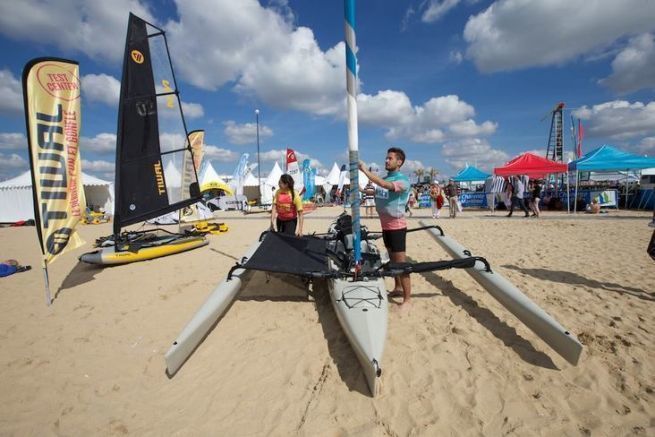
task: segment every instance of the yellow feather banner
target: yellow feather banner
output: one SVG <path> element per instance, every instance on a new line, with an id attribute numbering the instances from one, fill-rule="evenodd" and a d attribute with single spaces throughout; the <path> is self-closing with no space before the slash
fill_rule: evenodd
<path id="1" fill-rule="evenodd" d="M 43 254 L 44 267 L 55 260 L 59 254 L 78 247 L 84 244 L 75 231 L 75 227 L 84 215 L 86 204 L 81 175 L 81 162 L 79 152 L 79 137 L 81 125 L 79 68 L 77 62 L 60 59 L 40 58 L 28 62 L 23 71 L 23 88 L 29 152 L 32 175 L 34 206 L 37 231 Z"/>

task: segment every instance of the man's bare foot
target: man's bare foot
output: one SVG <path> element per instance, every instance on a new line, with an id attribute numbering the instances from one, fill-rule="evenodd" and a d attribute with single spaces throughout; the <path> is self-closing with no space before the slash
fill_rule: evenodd
<path id="1" fill-rule="evenodd" d="M 393 290 L 389 292 L 388 291 L 387 297 L 392 297 L 390 298 L 399 297 L 403 297 L 404 295 L 404 294 L 402 290 Z"/>
<path id="2" fill-rule="evenodd" d="M 411 301 L 406 301 L 395 307 L 394 312 L 401 314 L 408 314 L 412 307 L 412 305 Z"/>

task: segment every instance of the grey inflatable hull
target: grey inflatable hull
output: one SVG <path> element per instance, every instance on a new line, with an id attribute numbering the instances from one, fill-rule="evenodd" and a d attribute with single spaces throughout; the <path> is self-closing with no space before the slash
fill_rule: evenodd
<path id="1" fill-rule="evenodd" d="M 184 328 L 165 355 L 167 370 L 168 375 L 174 375 L 198 346 L 234 300 L 241 288 L 243 276 L 248 272 L 244 269 L 238 269 L 233 272 L 231 280 L 225 279 L 214 289 L 205 302 Z M 256 251 L 260 244 L 258 240 L 245 252 L 244 257 L 250 257 Z"/>
<path id="2" fill-rule="evenodd" d="M 484 263 L 478 261 L 472 269 L 465 270 L 497 300 L 554 350 L 572 365 L 577 365 L 582 351 L 582 345 L 578 339 L 506 279 L 497 272 L 487 272 Z M 443 236 L 435 229 L 429 229 L 431 235 L 453 258 L 460 259 L 470 256 L 468 251 L 455 240 L 447 236 Z M 420 221 L 421 226 L 428 226 L 432 223 Z"/>
<path id="3" fill-rule="evenodd" d="M 380 391 L 381 364 L 386 340 L 388 317 L 388 304 L 384 280 L 380 278 L 372 278 L 368 280 L 362 280 L 354 282 L 349 279 L 328 280 L 328 286 L 331 300 L 339 322 L 351 345 L 361 365 L 368 386 L 373 396 L 377 395 Z M 377 253 L 375 246 L 362 241 L 363 252 L 370 251 Z"/>

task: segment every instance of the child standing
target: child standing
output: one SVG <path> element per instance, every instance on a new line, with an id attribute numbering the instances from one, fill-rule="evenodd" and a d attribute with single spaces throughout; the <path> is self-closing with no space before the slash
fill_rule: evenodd
<path id="1" fill-rule="evenodd" d="M 303 224 L 303 207 L 301 198 L 294 190 L 294 181 L 291 175 L 287 174 L 283 174 L 280 179 L 278 184 L 280 188 L 274 193 L 271 217 L 271 227 L 273 231 L 291 235 L 301 236 Z"/>

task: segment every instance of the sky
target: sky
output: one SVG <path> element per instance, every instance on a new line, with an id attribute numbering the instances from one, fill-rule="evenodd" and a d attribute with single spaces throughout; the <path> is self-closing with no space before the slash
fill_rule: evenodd
<path id="1" fill-rule="evenodd" d="M 565 152 L 570 155 L 574 149 L 569 130 L 571 117 L 584 125 L 583 153 L 607 143 L 643 155 L 655 156 L 655 0 L 357 0 L 356 29 L 359 84 L 358 105 L 360 158 L 369 164 L 382 167 L 387 147 L 403 147 L 408 158 L 401 171 L 412 175 L 417 169 L 436 169 L 442 177 L 452 175 L 468 164 L 490 171 L 526 150 L 545 155 L 550 127 L 550 112 L 558 102 L 565 102 Z M 219 173 L 232 174 L 241 153 L 249 153 L 251 162 L 257 162 L 257 129 L 259 125 L 261 173 L 264 177 L 276 161 L 282 163 L 287 146 L 295 150 L 300 160 L 309 158 L 320 174 L 326 174 L 335 162 L 341 164 L 347 161 L 346 88 L 343 4 L 339 1 L 289 0 L 0 0 L 0 169 L 0 181 L 13 177 L 29 169 L 21 81 L 24 64 L 35 57 L 52 56 L 79 61 L 82 94 L 82 122 L 80 144 L 83 171 L 113 181 L 118 100 L 129 11 L 166 30 L 188 129 L 205 129 L 206 157 Z"/>

